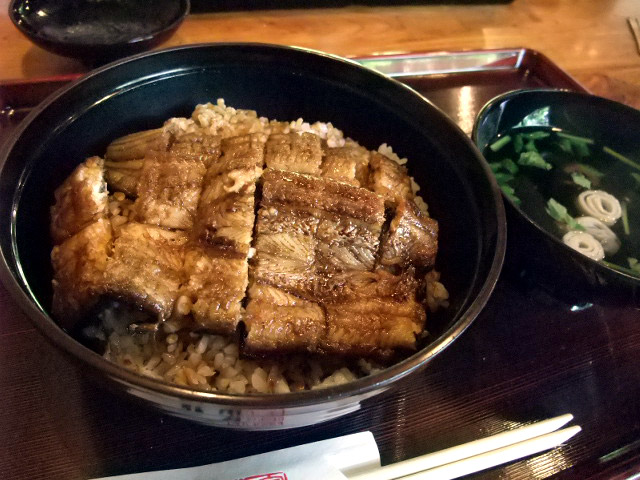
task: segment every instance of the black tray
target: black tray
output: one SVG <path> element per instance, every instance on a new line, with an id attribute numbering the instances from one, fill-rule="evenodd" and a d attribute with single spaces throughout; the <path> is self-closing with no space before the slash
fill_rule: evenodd
<path id="1" fill-rule="evenodd" d="M 96 388 L 38 334 L 0 286 L 0 425 L 5 441 L 0 451 L 0 478 L 85 478 L 206 464 L 365 430 L 373 431 L 385 464 L 445 448 L 568 412 L 584 430 L 563 447 L 476 475 L 472 478 L 626 478 L 640 468 L 640 312 L 637 307 L 567 299 L 551 285 L 539 283 L 507 255 L 504 271 L 486 308 L 462 337 L 432 361 L 428 368 L 406 380 L 391 391 L 364 403 L 359 411 L 321 425 L 286 431 L 247 433 L 200 426 L 141 407 Z M 364 64 L 396 77 L 417 89 L 456 120 L 469 134 L 476 114 L 485 101 L 499 93 L 521 87 L 554 87 L 584 91 L 583 87 L 540 53 L 524 49 L 466 52 L 450 52 L 357 59 Z M 74 76 L 0 85 L 0 139 L 37 103 Z"/>

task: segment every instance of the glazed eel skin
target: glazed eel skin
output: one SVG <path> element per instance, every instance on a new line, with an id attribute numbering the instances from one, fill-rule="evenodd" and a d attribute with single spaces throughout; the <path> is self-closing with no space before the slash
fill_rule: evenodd
<path id="1" fill-rule="evenodd" d="M 265 356 L 294 352 L 381 358 L 416 348 L 416 339 L 425 330 L 424 275 L 434 266 L 438 245 L 438 223 L 418 207 L 406 168 L 388 157 L 355 144 L 330 148 L 324 140 L 311 133 L 250 133 L 235 136 L 211 135 L 204 132 L 175 135 L 158 128 L 117 139 L 108 147 L 105 158 L 93 157 L 78 166 L 56 191 L 51 213 L 52 261 L 54 269 L 52 314 L 63 324 L 70 324 L 88 313 L 102 297 L 117 299 L 147 311 L 160 321 L 179 319 L 185 328 L 239 336 L 244 355 Z M 114 195 L 131 205 L 126 215 L 113 215 Z"/>

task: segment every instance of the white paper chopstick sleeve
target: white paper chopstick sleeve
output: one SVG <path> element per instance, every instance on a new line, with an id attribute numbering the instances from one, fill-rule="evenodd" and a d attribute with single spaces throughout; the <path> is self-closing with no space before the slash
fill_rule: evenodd
<path id="1" fill-rule="evenodd" d="M 197 467 L 134 474 L 103 478 L 94 480 L 157 480 L 169 478 L 176 480 L 305 480 L 319 478 L 326 480 L 346 480 L 346 475 L 381 467 L 377 445 L 370 431 L 349 435 L 229 461 Z"/>

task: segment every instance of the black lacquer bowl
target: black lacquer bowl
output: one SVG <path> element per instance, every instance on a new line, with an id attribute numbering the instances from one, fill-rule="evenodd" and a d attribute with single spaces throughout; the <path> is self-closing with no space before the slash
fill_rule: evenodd
<path id="1" fill-rule="evenodd" d="M 28 38 L 39 46 L 56 54 L 78 58 L 93 64 L 102 63 L 149 49 L 168 39 L 178 27 L 190 10 L 190 0 L 12 0 L 9 9 L 9 15 L 15 26 Z"/>
<path id="2" fill-rule="evenodd" d="M 313 424 L 358 410 L 361 401 L 392 387 L 397 380 L 420 369 L 461 334 L 485 305 L 498 277 L 504 256 L 506 228 L 500 192 L 479 152 L 459 128 L 437 108 L 408 87 L 345 59 L 294 48 L 249 44 L 220 44 L 183 47 L 140 55 L 103 67 L 55 94 L 29 115 L 2 151 L 0 178 L 0 218 L 1 276 L 8 290 L 46 337 L 77 360 L 92 378 L 179 416 L 206 423 L 236 428 L 284 428 Z M 195 105 L 221 97 L 234 107 L 254 109 L 268 118 L 329 121 L 371 149 L 386 141 L 401 155 L 410 158 L 409 171 L 421 185 L 432 215 L 440 222 L 440 249 L 437 266 L 451 295 L 451 305 L 445 312 L 429 317 L 429 334 L 415 354 L 377 374 L 328 389 L 277 395 L 238 395 L 206 393 L 153 380 L 120 368 L 71 338 L 49 315 L 52 270 L 50 266 L 49 211 L 55 187 L 87 156 L 102 154 L 110 140 L 129 132 L 156 127 L 172 116 L 189 116 Z"/>
<path id="3" fill-rule="evenodd" d="M 596 145 L 606 146 L 630 159 L 640 161 L 640 111 L 617 102 L 588 94 L 552 89 L 523 89 L 503 94 L 489 101 L 478 114 L 472 135 L 473 140 L 481 151 L 485 151 L 496 136 L 522 124 L 531 127 L 553 127 L 578 136 L 594 140 Z M 510 199 L 504 195 L 509 235 L 508 257 L 516 260 L 509 266 L 531 274 L 531 278 L 554 291 L 571 302 L 594 301 L 611 303 L 638 302 L 640 295 L 640 278 L 613 268 L 584 256 L 566 245 L 546 227 L 537 222 Z M 590 160 L 587 155 L 582 162 L 588 165 Z M 629 210 L 630 217 L 639 206 L 635 205 L 633 211 Z M 610 157 L 611 165 L 619 161 Z M 639 235 L 637 230 L 630 234 Z"/>

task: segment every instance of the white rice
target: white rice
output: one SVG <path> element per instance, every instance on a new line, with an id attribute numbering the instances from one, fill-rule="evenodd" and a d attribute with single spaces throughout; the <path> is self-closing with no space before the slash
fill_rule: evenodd
<path id="1" fill-rule="evenodd" d="M 343 147 L 345 144 L 345 140 L 343 132 L 339 129 L 335 128 L 329 121 L 328 123 L 322 122 L 316 122 L 312 125 L 300 118 L 299 119 L 290 123 L 290 130 L 296 132 L 301 133 L 306 132 L 315 134 L 327 142 L 327 147 L 332 148 Z"/>
<path id="2" fill-rule="evenodd" d="M 394 152 L 392 147 L 385 143 L 382 143 L 378 148 L 378 153 L 382 154 L 388 158 L 397 162 L 398 164 L 403 165 L 407 163 L 407 158 L 401 158 Z"/>
<path id="3" fill-rule="evenodd" d="M 381 367 L 372 362 L 361 360 L 351 365 L 337 365 L 335 360 L 296 355 L 284 361 L 272 360 L 253 360 L 240 358 L 237 340 L 233 335 L 228 337 L 198 333 L 177 333 L 172 330 L 170 321 L 164 324 L 162 334 L 166 335 L 163 341 L 155 341 L 150 334 L 132 334 L 127 331 L 129 316 L 127 310 L 120 310 L 117 305 L 100 313 L 103 330 L 93 328 L 87 333 L 94 337 L 108 340 L 104 357 L 140 374 L 180 385 L 193 387 L 201 390 L 241 394 L 250 393 L 285 393 L 293 391 L 324 388 L 348 382 L 360 377 L 380 371 Z M 105 338 L 105 331 L 109 332 Z"/>
<path id="4" fill-rule="evenodd" d="M 250 133 L 263 133 L 268 134 L 276 132 L 287 133 L 294 132 L 301 133 L 305 132 L 312 133 L 325 140 L 329 148 L 333 148 L 357 144 L 354 140 L 344 137 L 344 133 L 329 122 L 316 122 L 311 124 L 302 118 L 289 122 L 280 122 L 261 117 L 253 110 L 238 109 L 226 105 L 224 99 L 218 98 L 215 104 L 209 103 L 197 105 L 190 118 L 171 118 L 165 122 L 164 129 L 178 137 L 184 134 L 190 134 L 198 132 L 226 137 Z M 378 148 L 378 152 L 402 165 L 407 164 L 407 158 L 400 158 L 387 143 L 383 143 Z"/>
<path id="5" fill-rule="evenodd" d="M 428 309 L 432 312 L 434 312 L 442 308 L 447 308 L 449 305 L 449 294 L 445 286 L 440 281 L 440 272 L 433 270 L 426 274 L 425 281 L 426 279 L 426 301 Z"/>

